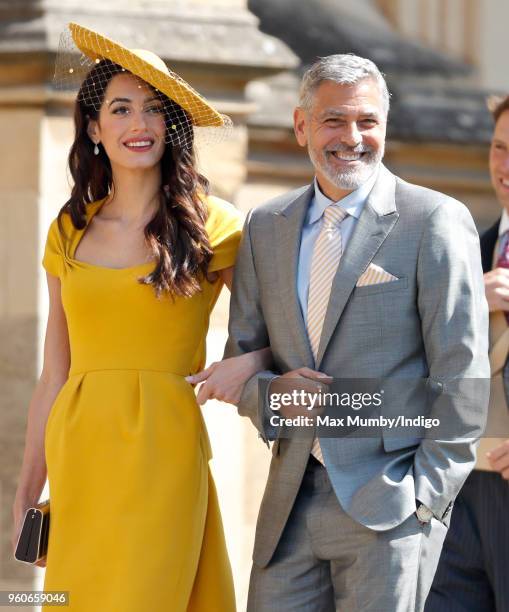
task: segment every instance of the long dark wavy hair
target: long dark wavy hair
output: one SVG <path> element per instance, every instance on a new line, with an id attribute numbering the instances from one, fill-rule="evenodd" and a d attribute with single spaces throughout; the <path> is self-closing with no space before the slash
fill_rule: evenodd
<path id="1" fill-rule="evenodd" d="M 166 110 L 171 107 L 172 111 L 165 111 L 166 130 L 173 124 L 186 125 L 190 133 L 185 139 L 189 147 L 167 144 L 161 160 L 161 181 L 158 210 L 144 229 L 145 237 L 155 259 L 155 268 L 151 273 L 139 279 L 140 283 L 153 285 L 157 297 L 164 291 L 174 295 L 189 297 L 200 291 L 200 279 L 207 276 L 207 268 L 213 254 L 205 227 L 207 207 L 202 196 L 208 193 L 209 182 L 196 170 L 191 122 L 185 110 L 159 92 Z M 117 74 L 126 72 L 118 65 L 108 60 L 101 60 L 88 74 L 82 84 L 76 100 L 74 114 L 75 138 L 69 153 L 68 164 L 74 183 L 70 198 L 59 211 L 58 222 L 62 232 L 61 215 L 68 213 L 75 228 L 82 229 L 86 226 L 86 205 L 106 197 L 114 188 L 111 162 L 101 145 L 99 155 L 94 155 L 90 138 L 87 133 L 88 121 L 98 119 L 98 109 L 103 102 L 108 82 Z M 86 93 L 94 90 L 94 102 Z"/>

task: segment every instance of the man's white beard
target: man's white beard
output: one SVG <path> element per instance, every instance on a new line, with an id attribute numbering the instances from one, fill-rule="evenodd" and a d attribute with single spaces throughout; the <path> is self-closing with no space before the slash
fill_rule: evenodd
<path id="1" fill-rule="evenodd" d="M 338 170 L 327 163 L 325 151 L 319 159 L 314 153 L 311 147 L 307 147 L 310 159 L 314 167 L 320 170 L 325 177 L 333 184 L 340 189 L 353 191 L 357 189 L 369 179 L 383 158 L 384 152 L 384 145 L 375 153 L 370 153 L 366 156 L 365 161 L 361 161 L 358 167 L 344 170 Z"/>

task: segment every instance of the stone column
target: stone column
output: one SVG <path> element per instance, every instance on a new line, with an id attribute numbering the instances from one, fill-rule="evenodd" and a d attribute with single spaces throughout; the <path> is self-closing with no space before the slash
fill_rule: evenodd
<path id="1" fill-rule="evenodd" d="M 41 110 L 35 106 L 4 105 L 0 100 L 0 129 L 6 145 L 0 166 L 0 191 L 3 195 L 0 210 L 0 379 L 0 490 L 0 572 L 0 590 L 19 588 L 31 588 L 32 572 L 11 560 L 11 510 L 18 472 L 24 446 L 24 433 L 27 409 L 35 381 L 39 348 L 38 329 L 39 275 L 36 271 L 38 266 L 39 228 L 39 161 Z"/>

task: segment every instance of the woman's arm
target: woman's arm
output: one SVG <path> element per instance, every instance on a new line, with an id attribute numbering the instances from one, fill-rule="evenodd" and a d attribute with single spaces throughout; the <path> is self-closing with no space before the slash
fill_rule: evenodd
<path id="1" fill-rule="evenodd" d="M 219 271 L 219 273 L 224 283 L 230 291 L 232 290 L 233 278 L 234 267 L 232 266 L 233 267 L 226 268 Z"/>
<path id="2" fill-rule="evenodd" d="M 52 406 L 61 388 L 68 377 L 70 361 L 70 355 L 67 325 L 60 295 L 60 279 L 47 273 L 49 297 L 49 311 L 44 348 L 44 360 L 42 372 L 36 386 L 29 406 L 23 460 L 13 507 L 14 528 L 12 534 L 12 544 L 15 548 L 26 510 L 38 502 L 46 481 L 46 467 L 44 442 L 46 422 Z"/>
<path id="3" fill-rule="evenodd" d="M 272 354 L 269 346 L 261 349 L 213 363 L 206 369 L 192 376 L 185 377 L 188 382 L 194 385 L 202 383 L 197 396 L 198 403 L 203 404 L 209 399 L 217 399 L 229 403 L 236 404 L 240 399 L 245 382 L 261 370 L 266 370 L 272 362 Z"/>
<path id="4" fill-rule="evenodd" d="M 236 404 L 240 399 L 245 382 L 259 371 L 268 368 L 272 361 L 272 354 L 270 348 L 266 347 L 240 356 L 227 359 L 212 364 L 206 369 L 192 376 L 188 376 L 186 380 L 193 385 L 202 383 L 197 396 L 198 403 L 203 404 L 209 399 L 217 399 L 229 403 Z M 232 288 L 234 266 L 217 271 L 230 292 Z"/>

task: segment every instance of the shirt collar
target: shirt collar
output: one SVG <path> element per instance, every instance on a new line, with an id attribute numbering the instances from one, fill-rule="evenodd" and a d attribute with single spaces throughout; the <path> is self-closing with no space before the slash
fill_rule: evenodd
<path id="1" fill-rule="evenodd" d="M 326 208 L 332 204 L 335 204 L 341 207 L 351 216 L 357 219 L 359 218 L 367 198 L 373 187 L 378 174 L 378 167 L 364 184 L 343 198 L 335 202 L 329 199 L 321 190 L 315 176 L 314 181 L 314 198 L 308 213 L 307 224 L 311 224 L 319 220 L 323 215 Z"/>
<path id="2" fill-rule="evenodd" d="M 501 220 L 499 225 L 498 236 L 501 237 L 508 229 L 509 231 L 509 215 L 506 209 L 504 207 L 502 214 Z"/>

